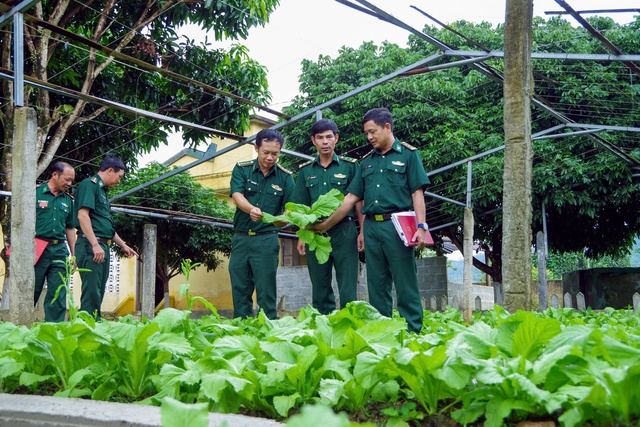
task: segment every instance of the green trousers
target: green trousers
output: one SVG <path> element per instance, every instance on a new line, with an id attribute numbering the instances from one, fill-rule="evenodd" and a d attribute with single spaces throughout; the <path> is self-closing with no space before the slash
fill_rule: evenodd
<path id="1" fill-rule="evenodd" d="M 251 317 L 253 313 L 253 303 L 252 296 L 255 289 L 259 307 L 264 310 L 265 315 L 270 319 L 275 319 L 277 315 L 276 302 L 276 277 L 280 247 L 278 237 L 276 233 L 251 236 L 242 234 L 235 234 L 232 239 L 232 248 L 229 263 L 229 272 L 231 281 L 234 310 L 234 317 Z"/>
<path id="2" fill-rule="evenodd" d="M 357 231 L 354 221 L 347 220 L 340 223 L 331 228 L 328 233 L 331 238 L 332 251 L 327 262 L 319 265 L 314 251 L 309 251 L 307 244 L 307 263 L 312 286 L 312 304 L 321 314 L 328 314 L 336 309 L 335 297 L 332 286 L 332 271 L 335 267 L 336 280 L 338 285 L 340 306 L 343 308 L 349 302 L 357 300 L 357 286 L 359 259 L 357 247 Z"/>
<path id="3" fill-rule="evenodd" d="M 65 263 L 69 253 L 66 244 L 62 243 L 56 245 L 48 244 L 35 266 L 35 282 L 34 305 L 37 303 L 43 290 L 45 279 L 47 283 L 47 290 L 45 295 L 44 304 L 45 322 L 64 322 L 66 314 L 66 288 L 61 287 L 58 296 L 54 302 L 54 296 L 58 289 L 63 283 L 63 278 L 66 273 Z"/>
<path id="4" fill-rule="evenodd" d="M 365 258 L 366 262 L 367 280 L 370 304 L 385 316 L 392 317 L 392 286 L 395 285 L 398 311 L 407 322 L 409 331 L 419 333 L 422 327 L 423 312 L 418 282 L 414 248 L 405 246 L 397 234 L 391 220 L 379 222 L 367 219 L 364 226 Z"/>
<path id="5" fill-rule="evenodd" d="M 96 263 L 93 259 L 94 255 L 89 240 L 83 237 L 77 239 L 75 251 L 77 264 L 79 268 L 89 269 L 90 271 L 80 273 L 81 280 L 82 284 L 81 289 L 81 301 L 80 310 L 88 312 L 91 315 L 95 315 L 97 320 L 101 318 L 101 306 L 104 296 L 109 275 L 110 261 L 110 248 L 106 243 L 99 241 L 101 247 L 105 253 L 104 259 L 102 263 Z"/>

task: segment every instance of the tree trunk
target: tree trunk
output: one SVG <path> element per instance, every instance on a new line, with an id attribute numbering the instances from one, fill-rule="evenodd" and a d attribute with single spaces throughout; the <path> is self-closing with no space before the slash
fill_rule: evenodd
<path id="1" fill-rule="evenodd" d="M 507 7 L 504 37 L 505 41 L 504 104 L 505 155 L 504 162 L 503 206 L 503 276 L 504 306 L 510 313 L 520 309 L 531 310 L 531 248 L 532 240 L 531 231 L 532 213 L 531 200 L 532 154 L 530 97 L 533 93 L 533 83 L 531 65 L 532 23 L 533 5 L 531 0 L 507 0 Z"/>

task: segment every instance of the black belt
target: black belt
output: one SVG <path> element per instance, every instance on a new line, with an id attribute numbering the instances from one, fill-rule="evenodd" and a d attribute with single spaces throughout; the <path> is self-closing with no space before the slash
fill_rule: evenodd
<path id="1" fill-rule="evenodd" d="M 237 234 L 240 234 L 252 236 L 260 235 L 273 234 L 280 232 L 276 230 L 272 231 L 261 232 L 247 231 L 243 231 L 235 230 L 236 235 Z"/>
<path id="2" fill-rule="evenodd" d="M 66 240 L 64 239 L 53 239 L 40 237 L 36 236 L 39 239 L 47 242 L 52 245 L 56 245 L 64 243 L 66 243 Z"/>
<path id="3" fill-rule="evenodd" d="M 97 240 L 102 242 L 110 246 L 113 241 L 113 239 L 106 238 L 102 237 L 95 236 Z M 78 238 L 86 238 L 86 236 L 84 234 L 80 233 L 78 233 Z"/>
<path id="4" fill-rule="evenodd" d="M 385 214 L 368 214 L 366 215 L 366 219 L 367 219 L 379 222 L 386 221 L 391 219 L 392 213 L 387 213 Z"/>

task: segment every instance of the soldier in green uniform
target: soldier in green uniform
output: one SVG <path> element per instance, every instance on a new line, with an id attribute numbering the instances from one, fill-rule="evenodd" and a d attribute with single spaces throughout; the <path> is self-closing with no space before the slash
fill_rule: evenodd
<path id="1" fill-rule="evenodd" d="M 115 231 L 110 211 L 110 203 L 108 197 L 108 189 L 116 186 L 124 176 L 125 167 L 120 159 L 113 157 L 106 157 L 102 162 L 96 175 L 86 179 L 81 182 L 76 193 L 75 206 L 78 234 L 76 245 L 77 266 L 91 271 L 80 273 L 82 283 L 81 294 L 81 310 L 85 311 L 99 319 L 101 318 L 101 306 L 109 273 L 110 263 L 110 251 L 109 247 L 112 242 L 120 246 L 126 257 L 139 256 L 135 250 L 129 247 Z"/>
<path id="2" fill-rule="evenodd" d="M 348 188 L 348 194 L 340 208 L 324 222 L 315 227 L 315 231 L 324 231 L 346 216 L 360 198 L 365 201 L 361 212 L 365 215 L 364 228 L 364 238 L 368 288 L 370 303 L 382 314 L 390 317 L 392 313 L 392 285 L 395 284 L 399 314 L 407 321 L 409 330 L 417 333 L 421 330 L 423 313 L 417 278 L 414 247 L 405 247 L 398 235 L 390 219 L 393 212 L 415 210 L 419 226 L 412 239 L 418 249 L 424 247 L 426 234 L 424 188 L 429 182 L 419 154 L 415 148 L 396 139 L 393 134 L 393 123 L 391 113 L 385 108 L 375 108 L 366 113 L 362 122 L 365 134 L 374 149 L 362 159 L 358 174 Z"/>
<path id="3" fill-rule="evenodd" d="M 355 223 L 357 213 L 353 209 L 336 225 L 327 231 L 331 239 L 332 250 L 328 262 L 319 265 L 314 252 L 308 250 L 308 245 L 299 240 L 297 248 L 301 255 L 307 255 L 307 263 L 312 285 L 312 304 L 321 314 L 328 314 L 337 308 L 332 285 L 332 269 L 335 268 L 336 280 L 338 285 L 341 307 L 357 299 L 357 282 L 359 261 L 358 252 L 358 234 Z M 316 159 L 303 163 L 300 167 L 292 201 L 310 206 L 322 195 L 335 188 L 346 195 L 348 186 L 355 175 L 357 168 L 356 160 L 345 156 L 338 156 L 335 152 L 335 146 L 339 138 L 337 126 L 332 120 L 320 119 L 311 127 L 311 139 L 318 153 Z M 360 203 L 356 206 L 359 212 Z"/>
<path id="4" fill-rule="evenodd" d="M 229 263 L 229 268 L 235 317 L 249 317 L 253 315 L 253 305 L 252 296 L 255 289 L 258 304 L 268 318 L 273 319 L 277 318 L 276 303 L 276 280 L 279 252 L 278 228 L 286 224 L 270 224 L 262 222 L 262 211 L 276 216 L 282 213 L 293 192 L 294 182 L 291 173 L 276 163 L 284 143 L 284 138 L 278 131 L 267 129 L 257 133 L 255 148 L 258 159 L 239 163 L 233 168 L 230 190 L 230 195 L 237 207 L 234 217 L 234 227 L 235 233 L 232 239 L 232 248 Z"/>
<path id="5" fill-rule="evenodd" d="M 36 188 L 36 238 L 46 241 L 47 245 L 35 266 L 35 283 L 34 304 L 38 302 L 46 279 L 47 287 L 44 303 L 45 321 L 50 322 L 61 322 L 65 320 L 66 310 L 66 290 L 63 286 L 59 292 L 58 297 L 53 301 L 58 288 L 64 283 L 62 278 L 66 273 L 65 262 L 68 256 L 74 254 L 75 238 L 73 215 L 73 198 L 65 191 L 69 190 L 75 178 L 75 172 L 72 166 L 66 162 L 58 161 L 53 164 L 50 169 L 51 173 L 48 182 L 42 184 Z"/>

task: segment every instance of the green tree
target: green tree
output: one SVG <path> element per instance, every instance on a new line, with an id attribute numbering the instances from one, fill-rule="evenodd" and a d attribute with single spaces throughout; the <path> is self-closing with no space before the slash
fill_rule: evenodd
<path id="1" fill-rule="evenodd" d="M 467 66 L 397 78 L 323 110 L 323 115 L 336 121 L 340 129 L 339 153 L 359 157 L 371 150 L 362 134 L 361 119 L 367 109 L 380 106 L 390 107 L 394 115 L 396 137 L 420 148 L 426 170 L 434 170 L 504 144 L 502 84 Z M 533 145 L 533 235 L 542 228 L 541 205 L 545 203 L 549 230 L 548 240 L 552 249 L 560 252 L 583 251 L 590 257 L 624 254 L 640 230 L 640 198 L 636 197 L 640 186 L 632 180 L 631 171 L 613 154 L 584 134 L 556 140 L 534 140 Z M 640 103 L 636 102 L 638 86 L 621 62 L 534 60 L 535 95 L 577 122 L 627 126 L 640 114 Z M 304 60 L 299 80 L 302 93 L 285 112 L 292 115 L 325 102 L 437 52 L 437 48 L 411 35 L 406 49 L 386 43 L 379 46 L 365 42 L 358 49 L 343 47 L 336 58 L 322 56 L 316 61 Z M 475 221 L 474 235 L 487 255 L 488 263 L 474 260 L 474 266 L 492 277 L 495 282 L 502 282 L 502 224 L 503 152 L 498 152 L 473 163 L 473 202 Z M 563 18 L 543 19 L 535 17 L 533 25 L 534 52 L 603 53 L 604 47 L 582 28 L 574 28 Z M 425 32 L 457 49 L 478 50 L 477 42 L 489 50 L 503 51 L 503 27 L 459 21 L 451 25 L 459 32 L 474 40 L 474 44 L 448 31 L 426 26 Z M 589 21 L 607 35 L 624 52 L 637 52 L 640 44 L 640 18 L 627 26 L 602 18 L 593 18 Z M 439 230 L 435 234 L 448 237 L 462 250 L 462 208 L 447 202 L 427 197 L 427 210 L 444 223 L 455 219 L 459 225 Z M 458 167 L 433 176 L 429 191 L 460 201 L 466 197 L 466 167 Z M 287 130 L 288 148 L 312 154 L 307 132 L 313 119 Z M 640 156 L 638 141 L 622 133 L 609 132 L 605 138 L 637 160 Z M 548 113 L 535 106 L 532 112 L 532 134 L 560 124 Z M 484 63 L 499 75 L 504 65 L 501 59 L 493 58 Z M 600 107 L 595 113 L 592 107 L 594 100 Z"/>
<path id="2" fill-rule="evenodd" d="M 157 299 L 162 299 L 162 292 L 168 290 L 169 280 L 181 272 L 181 263 L 183 259 L 190 259 L 195 263 L 200 263 L 210 270 L 215 270 L 220 264 L 222 255 L 229 256 L 231 249 L 231 231 L 220 227 L 148 217 L 144 217 L 115 213 L 113 217 L 118 234 L 133 247 L 142 248 L 144 224 L 157 224 L 157 242 L 156 267 Z M 226 202 L 216 197 L 214 190 L 206 188 L 196 182 L 192 176 L 186 173 L 180 173 L 119 200 L 120 203 L 136 208 L 152 208 L 154 212 L 188 213 L 195 219 L 207 219 L 212 222 L 218 219 L 229 220 L 234 213 Z M 169 172 L 170 168 L 154 162 L 145 167 L 125 176 L 124 180 L 116 188 L 117 192 L 123 192 Z"/>
<path id="3" fill-rule="evenodd" d="M 245 47 L 237 44 L 228 50 L 212 48 L 210 42 L 200 43 L 177 33 L 180 27 L 189 24 L 197 31 L 208 31 L 217 40 L 246 38 L 249 28 L 265 23 L 280 0 L 230 0 L 226 1 L 194 0 L 132 1 L 98 0 L 75 2 L 64 0 L 42 0 L 29 10 L 25 25 L 25 75 L 84 94 L 99 97 L 225 131 L 241 133 L 248 128 L 252 108 L 229 97 L 131 66 L 77 40 L 78 36 L 139 60 L 194 79 L 213 87 L 262 104 L 269 99 L 265 68 L 249 58 Z M 129 166 L 136 166 L 136 156 L 166 142 L 168 126 L 85 101 L 25 85 L 25 104 L 35 108 L 37 115 L 37 171 L 40 175 L 55 157 L 63 158 L 78 166 L 77 180 L 90 175 L 106 153 L 117 155 Z M 12 189 L 11 164 L 13 105 L 12 81 L 2 80 L 0 111 L 0 173 L 3 191 Z M 6 69 L 12 68 L 12 34 L 5 27 L 0 42 L 0 65 Z M 208 137 L 204 132 L 189 131 L 184 133 L 185 143 L 195 145 Z M 0 219 L 7 233 L 8 207 L 6 203 L 0 209 Z M 52 26 L 60 27 L 76 36 L 63 35 Z"/>

